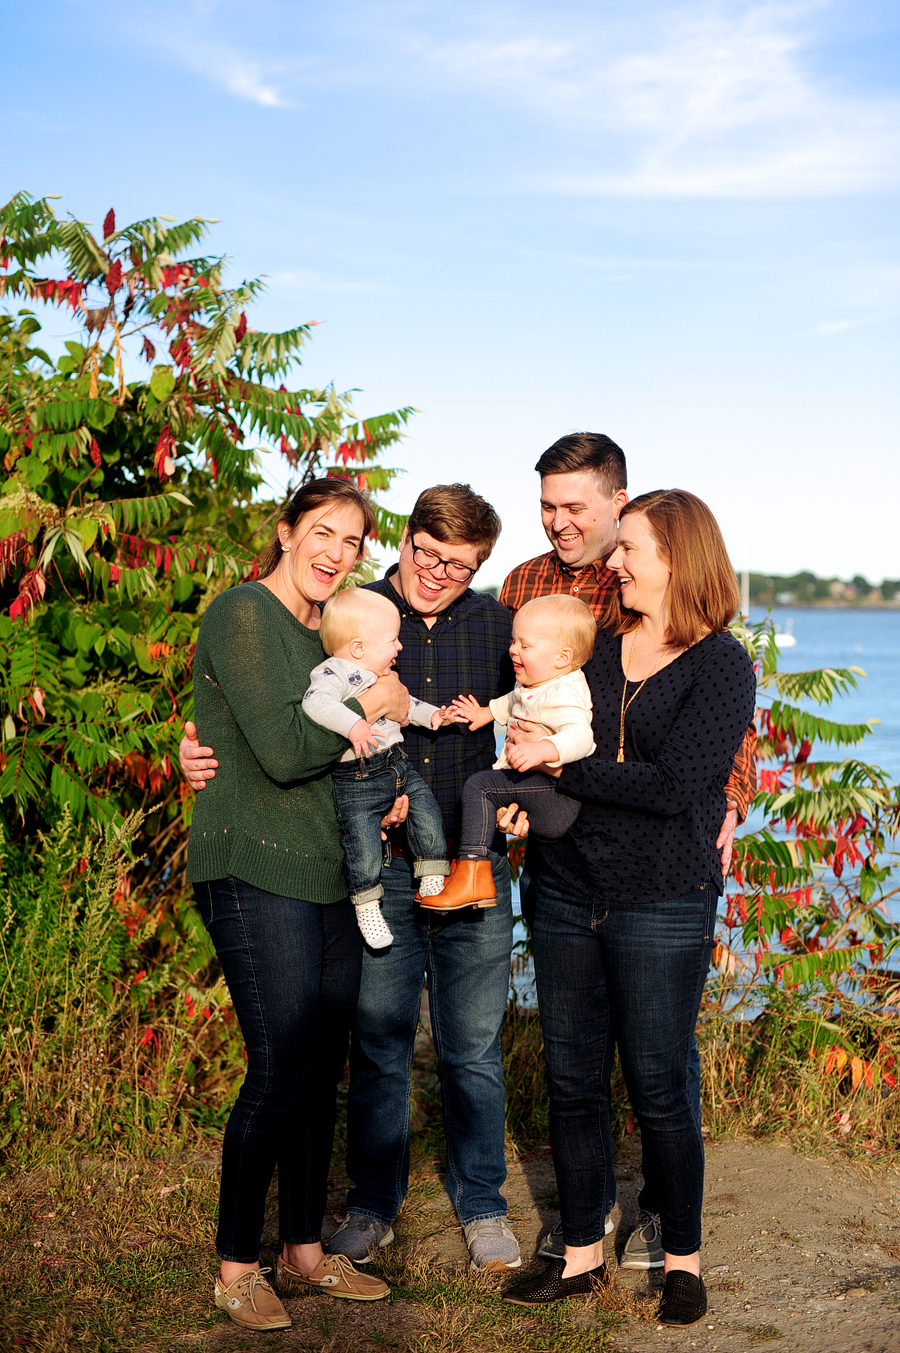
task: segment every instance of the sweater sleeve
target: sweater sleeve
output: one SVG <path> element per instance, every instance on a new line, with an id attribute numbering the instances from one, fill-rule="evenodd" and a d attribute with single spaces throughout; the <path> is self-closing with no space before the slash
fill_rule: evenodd
<path id="1" fill-rule="evenodd" d="M 698 799 L 710 784 L 723 784 L 754 707 L 756 682 L 750 657 L 735 641 L 714 646 L 705 658 L 654 762 L 613 762 L 594 757 L 565 766 L 557 785 L 561 792 L 584 801 L 646 811 L 663 818 L 675 817 Z"/>
<path id="2" fill-rule="evenodd" d="M 302 710 L 303 691 L 298 693 L 294 676 L 282 641 L 269 623 L 264 600 L 248 588 L 237 587 L 222 595 L 214 614 L 211 607 L 202 625 L 194 676 L 212 681 L 220 688 L 234 720 L 264 772 L 277 783 L 287 784 L 308 779 L 327 771 L 346 749 L 346 740 L 316 724 Z M 356 718 L 364 717 L 360 705 Z"/>

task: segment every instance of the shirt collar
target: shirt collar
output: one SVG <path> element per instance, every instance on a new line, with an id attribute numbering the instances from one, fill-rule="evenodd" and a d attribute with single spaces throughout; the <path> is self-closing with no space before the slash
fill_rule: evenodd
<path id="1" fill-rule="evenodd" d="M 568 566 L 558 556 L 555 551 L 551 551 L 551 556 L 554 561 L 557 572 L 571 578 L 575 578 L 582 574 L 590 572 L 598 583 L 610 573 L 604 561 L 597 560 L 575 569 Z"/>

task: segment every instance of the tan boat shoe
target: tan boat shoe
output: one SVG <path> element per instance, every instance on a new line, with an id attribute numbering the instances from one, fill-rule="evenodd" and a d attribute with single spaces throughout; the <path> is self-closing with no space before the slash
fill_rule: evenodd
<path id="1" fill-rule="evenodd" d="M 270 1267 L 259 1270 L 247 1270 L 226 1287 L 220 1277 L 216 1278 L 214 1292 L 215 1306 L 225 1311 L 234 1322 L 243 1328 L 262 1332 L 291 1328 L 291 1320 L 271 1286 L 263 1275 L 271 1271 Z"/>
<path id="2" fill-rule="evenodd" d="M 314 1287 L 333 1297 L 362 1301 L 373 1301 L 386 1297 L 390 1291 L 388 1285 L 375 1276 L 359 1272 L 351 1261 L 344 1254 L 327 1254 L 310 1274 L 306 1275 L 286 1262 L 280 1255 L 277 1260 L 276 1271 L 278 1284 L 298 1283 Z"/>

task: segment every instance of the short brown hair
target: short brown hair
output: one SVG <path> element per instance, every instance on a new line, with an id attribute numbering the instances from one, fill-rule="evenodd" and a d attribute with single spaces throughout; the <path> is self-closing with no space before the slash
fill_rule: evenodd
<path id="1" fill-rule="evenodd" d="M 325 603 L 319 629 L 319 636 L 323 647 L 329 656 L 358 636 L 361 626 L 365 621 L 374 618 L 372 613 L 380 613 L 380 622 L 383 626 L 389 618 L 399 622 L 399 612 L 389 599 L 374 591 L 358 587 L 346 587 L 339 591 Z"/>
<path id="2" fill-rule="evenodd" d="M 716 519 L 706 504 L 696 496 L 684 490 L 657 490 L 638 496 L 622 508 L 620 522 L 629 514 L 639 513 L 644 515 L 661 557 L 672 570 L 667 599 L 666 643 L 682 648 L 690 647 L 705 633 L 725 631 L 739 610 L 740 596 L 736 576 Z M 603 624 L 618 634 L 628 633 L 640 624 L 640 613 L 624 608 L 617 588 L 606 604 Z"/>
<path id="3" fill-rule="evenodd" d="M 625 455 L 619 446 L 606 435 L 584 432 L 567 435 L 559 439 L 543 453 L 534 468 L 542 478 L 547 475 L 591 471 L 597 476 L 607 497 L 612 498 L 617 492 L 627 489 L 627 479 Z"/>
<path id="4" fill-rule="evenodd" d="M 408 534 L 410 538 L 417 531 L 424 531 L 435 539 L 448 544 L 472 544 L 477 548 L 479 565 L 483 564 L 492 552 L 502 528 L 500 519 L 493 507 L 483 498 L 476 494 L 468 484 L 455 483 L 435 486 L 423 491 L 418 497 L 408 520 Z"/>
<path id="5" fill-rule="evenodd" d="M 375 515 L 369 498 L 349 479 L 335 476 L 311 480 L 299 488 L 286 503 L 279 517 L 274 535 L 260 557 L 258 577 L 265 578 L 275 571 L 282 554 L 282 546 L 277 527 L 285 522 L 292 531 L 303 515 L 320 508 L 328 508 L 338 504 L 353 504 L 359 508 L 362 518 L 362 536 L 358 557 L 363 557 L 366 539 L 375 531 Z"/>
<path id="6" fill-rule="evenodd" d="M 543 611 L 547 621 L 557 627 L 559 646 L 572 649 L 574 668 L 581 668 L 593 653 L 596 637 L 596 621 L 588 605 L 579 598 L 566 594 L 552 594 L 532 599 L 519 608 L 513 620 L 530 611 L 535 618 Z"/>

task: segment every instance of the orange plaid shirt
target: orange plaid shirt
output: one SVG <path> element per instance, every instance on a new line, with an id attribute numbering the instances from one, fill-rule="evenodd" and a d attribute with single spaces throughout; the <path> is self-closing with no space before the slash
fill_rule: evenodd
<path id="1" fill-rule="evenodd" d="M 539 596 L 564 593 L 578 597 L 589 606 L 598 622 L 602 620 L 605 604 L 616 583 L 616 575 L 603 563 L 596 561 L 577 570 L 569 568 L 561 562 L 553 550 L 546 554 L 527 561 L 513 569 L 503 584 L 498 600 L 513 614 L 528 601 Z M 732 772 L 724 788 L 729 801 L 737 805 L 739 822 L 744 822 L 757 789 L 756 757 L 755 752 L 757 737 L 755 724 L 751 724 L 736 755 Z"/>

